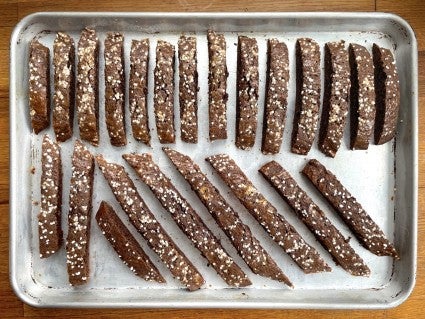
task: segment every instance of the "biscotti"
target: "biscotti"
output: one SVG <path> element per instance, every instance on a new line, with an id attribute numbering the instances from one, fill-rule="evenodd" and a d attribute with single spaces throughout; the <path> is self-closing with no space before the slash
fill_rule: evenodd
<path id="1" fill-rule="evenodd" d="M 62 166 L 60 149 L 59 145 L 51 140 L 48 135 L 44 135 L 42 143 L 41 174 L 40 188 L 41 186 L 41 208 L 38 217 L 39 246 L 40 254 L 40 258 L 46 258 L 58 251 L 62 244 L 63 238 L 63 234 L 61 226 L 62 194 Z"/>
<path id="2" fill-rule="evenodd" d="M 144 238 L 151 249 L 155 252 L 170 271 L 174 277 L 186 286 L 191 291 L 199 289 L 204 283 L 203 277 L 191 262 L 177 246 L 151 212 L 139 194 L 133 182 L 125 171 L 123 166 L 108 162 L 99 154 L 96 158 L 97 163 L 117 200 L 133 225 Z"/>
<path id="3" fill-rule="evenodd" d="M 49 126 L 50 122 L 50 52 L 48 48 L 42 45 L 39 41 L 34 39 L 30 42 L 29 51 L 29 110 L 32 129 L 37 134 Z"/>
<path id="4" fill-rule="evenodd" d="M 271 237 L 296 263 L 305 273 L 315 273 L 325 271 L 330 271 L 331 269 L 312 246 L 309 245 L 286 219 L 282 215 L 278 213 L 276 208 L 258 191 L 248 178 L 231 158 L 225 154 L 211 156 L 206 159 L 212 166 L 223 180 L 230 188 L 234 194 L 250 213 L 261 225 Z"/>
<path id="5" fill-rule="evenodd" d="M 53 106 L 53 126 L 57 141 L 63 142 L 72 137 L 73 133 L 74 106 L 75 84 L 75 47 L 73 39 L 68 35 L 62 32 L 58 32 L 54 41 L 54 53 L 53 57 L 54 75 L 54 85 Z"/>
<path id="6" fill-rule="evenodd" d="M 189 143 L 197 143 L 198 139 L 198 104 L 197 100 L 198 84 L 197 59 L 197 51 L 196 38 L 181 36 L 178 43 L 179 67 L 179 92 L 180 114 L 180 119 L 181 137 L 182 141 Z"/>
<path id="7" fill-rule="evenodd" d="M 370 270 L 359 255 L 356 253 L 347 240 L 325 215 L 320 209 L 289 174 L 286 170 L 281 167 L 277 162 L 272 161 L 262 166 L 259 170 L 268 181 L 295 212 L 301 220 L 310 230 L 322 245 L 332 256 L 335 261 L 345 270 L 351 274 L 357 276 L 370 276 Z"/>
<path id="8" fill-rule="evenodd" d="M 319 141 L 319 148 L 324 154 L 334 158 L 340 146 L 344 131 L 349 107 L 350 81 L 350 72 L 348 55 L 348 51 L 346 50 L 344 40 L 337 42 L 329 42 L 325 44 L 325 84 Z"/>
<path id="9" fill-rule="evenodd" d="M 154 72 L 154 108 L 156 123 L 157 133 L 160 143 L 175 143 L 174 112 L 174 57 L 175 53 L 173 45 L 165 41 L 160 40 L 157 42 L 156 53 L 156 64 Z"/>
<path id="10" fill-rule="evenodd" d="M 104 74 L 105 84 L 105 114 L 106 124 L 111 144 L 115 146 L 123 146 L 127 144 L 125 125 L 125 113 L 124 109 L 125 103 L 125 88 L 124 65 L 124 38 L 122 34 L 117 32 L 111 32 L 106 35 L 104 50 L 105 66 Z"/>
<path id="11" fill-rule="evenodd" d="M 255 142 L 257 124 L 258 102 L 259 77 L 258 68 L 258 49 L 257 40 L 243 36 L 239 36 L 238 41 L 237 80 L 236 120 L 236 139 L 235 143 L 238 148 L 243 149 L 247 149 L 252 148 Z"/>
<path id="12" fill-rule="evenodd" d="M 203 173 L 200 168 L 190 157 L 169 148 L 162 148 L 177 169 L 189 184 L 221 228 L 230 239 L 240 255 L 253 272 L 253 273 L 274 279 L 283 282 L 288 285 L 292 286 L 291 282 L 278 266 L 270 255 L 264 249 L 252 233 L 249 227 L 245 225 L 238 215 L 222 196 L 218 190 L 208 179 Z"/>
<path id="13" fill-rule="evenodd" d="M 350 149 L 360 149 L 364 150 L 368 148 L 374 125 L 376 112 L 375 103 L 374 74 L 374 69 L 372 57 L 366 48 L 360 45 L 351 43 L 349 46 L 349 60 L 351 71 L 350 110 L 351 108 L 350 137 Z"/>
<path id="14" fill-rule="evenodd" d="M 385 48 L 381 48 L 377 44 L 373 44 L 373 54 L 375 82 L 376 103 L 376 113 L 374 139 L 376 144 L 383 144 L 393 139 L 396 133 L 400 103 L 400 86 L 398 73 L 394 58 L 390 50 Z"/>
<path id="15" fill-rule="evenodd" d="M 165 279 L 161 275 L 156 267 L 124 224 L 117 215 L 111 206 L 102 200 L 96 215 L 96 221 L 103 234 L 109 242 L 125 265 L 129 267 L 134 274 L 148 281 L 152 281 L 164 283 Z"/>
<path id="16" fill-rule="evenodd" d="M 209 139 L 212 141 L 227 138 L 227 106 L 226 106 L 228 98 L 227 89 L 227 79 L 229 74 L 227 69 L 226 58 L 226 41 L 224 35 L 210 30 L 207 32 L 209 59 L 209 74 L 208 78 L 209 90 Z"/>
<path id="17" fill-rule="evenodd" d="M 151 190 L 162 205 L 170 214 L 179 227 L 186 235 L 228 285 L 238 287 L 245 287 L 252 283 L 247 276 L 222 246 L 220 242 L 204 223 L 197 213 L 178 191 L 170 181 L 153 161 L 150 154 L 124 154 L 123 157 L 137 173 L 141 179 Z"/>
<path id="18" fill-rule="evenodd" d="M 133 137 L 137 140 L 149 145 L 150 145 L 150 135 L 147 106 L 148 80 L 149 52 L 149 39 L 144 39 L 142 40 L 132 40 L 130 55 L 129 95 L 129 103 L 131 124 Z"/>
<path id="19" fill-rule="evenodd" d="M 306 155 L 310 150 L 316 134 L 318 122 L 320 106 L 320 102 L 321 82 L 320 78 L 321 74 L 320 67 L 320 47 L 314 40 L 307 38 L 299 38 L 296 43 L 296 100 L 291 143 L 291 150 L 293 153 Z"/>
<path id="20" fill-rule="evenodd" d="M 78 120 L 80 134 L 80 138 L 90 143 L 96 147 L 99 143 L 99 119 L 98 115 L 99 111 L 98 100 L 98 81 L 99 77 L 98 72 L 98 60 L 99 42 L 95 30 L 86 28 L 82 32 L 79 40 L 77 53 L 78 57 L 77 72 L 76 101 L 76 105 Z"/>
<path id="21" fill-rule="evenodd" d="M 391 256 L 399 260 L 399 257 L 396 250 L 386 237 L 383 232 L 361 205 L 341 183 L 336 176 L 324 167 L 319 161 L 312 159 L 307 164 L 301 172 L 310 179 L 310 180 L 319 191 L 327 200 L 353 232 L 361 244 L 373 253 L 379 256 Z"/>
<path id="22" fill-rule="evenodd" d="M 94 160 L 91 154 L 78 139 L 75 143 L 74 150 L 72 157 L 72 172 L 70 184 L 68 224 L 68 232 L 66 245 L 68 274 L 70 284 L 74 286 L 83 284 L 87 282 L 89 277 L 89 250 L 93 187 L 94 171 Z"/>
<path id="23" fill-rule="evenodd" d="M 282 142 L 286 116 L 288 91 L 289 71 L 289 65 L 288 52 L 286 44 L 275 39 L 268 39 L 267 66 L 267 70 L 265 108 L 265 113 L 263 123 L 263 128 L 262 145 L 261 150 L 263 154 L 275 154 L 279 153 Z"/>

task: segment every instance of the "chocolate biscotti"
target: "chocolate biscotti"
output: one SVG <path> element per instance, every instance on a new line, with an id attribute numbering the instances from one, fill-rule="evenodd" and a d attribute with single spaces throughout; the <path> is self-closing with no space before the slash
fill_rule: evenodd
<path id="1" fill-rule="evenodd" d="M 359 255 L 356 253 L 347 240 L 325 215 L 306 193 L 299 187 L 297 183 L 284 168 L 282 168 L 276 161 L 271 161 L 260 168 L 260 171 L 266 179 L 296 213 L 301 220 L 310 230 L 322 245 L 332 256 L 335 261 L 344 269 L 351 274 L 357 276 L 370 276 L 370 270 Z"/>
<path id="2" fill-rule="evenodd" d="M 104 72 L 105 88 L 105 114 L 106 124 L 111 144 L 115 146 L 123 146 L 127 144 L 125 125 L 125 113 L 124 109 L 125 103 L 125 88 L 124 65 L 124 38 L 122 34 L 118 32 L 111 32 L 107 34 L 104 44 L 104 48 L 105 68 Z"/>
<path id="3" fill-rule="evenodd" d="M 30 42 L 29 49 L 29 110 L 32 130 L 37 134 L 49 126 L 50 122 L 50 52 L 48 48 L 42 45 L 39 41 L 34 39 Z"/>
<path id="4" fill-rule="evenodd" d="M 282 215 L 278 213 L 276 208 L 269 202 L 265 198 L 252 183 L 232 159 L 226 154 L 213 155 L 206 159 L 212 166 L 223 180 L 230 188 L 234 194 L 250 213 L 261 225 L 272 238 L 297 264 L 305 273 L 315 273 L 325 271 L 330 271 L 331 269 L 312 246 L 309 245 L 286 219 Z"/>
<path id="5" fill-rule="evenodd" d="M 63 238 L 63 234 L 61 226 L 62 194 L 62 166 L 60 149 L 59 145 L 51 140 L 48 135 L 44 135 L 42 143 L 41 174 L 40 188 L 41 186 L 41 208 L 38 217 L 39 246 L 40 254 L 40 258 L 46 258 L 58 251 L 62 244 Z"/>
<path id="6" fill-rule="evenodd" d="M 197 213 L 178 191 L 171 182 L 154 162 L 150 154 L 124 154 L 123 157 L 137 173 L 143 182 L 150 188 L 162 205 L 171 215 L 174 220 L 180 228 L 186 235 L 228 285 L 238 287 L 244 287 L 252 284 L 247 276 L 222 246 L 220 242 L 204 223 Z"/>

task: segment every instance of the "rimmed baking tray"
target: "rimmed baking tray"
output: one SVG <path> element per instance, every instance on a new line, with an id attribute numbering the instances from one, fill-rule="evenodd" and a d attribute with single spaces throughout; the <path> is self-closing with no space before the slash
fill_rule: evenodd
<path id="1" fill-rule="evenodd" d="M 409 296 L 415 284 L 417 233 L 417 91 L 417 49 L 415 36 L 410 26 L 398 16 L 380 13 L 91 13 L 35 13 L 24 18 L 16 27 L 11 37 L 10 82 L 10 281 L 17 295 L 29 305 L 44 307 L 140 307 L 233 308 L 387 308 L 399 305 Z M 151 148 L 136 142 L 131 136 L 127 118 L 128 145 L 123 148 L 111 147 L 106 131 L 103 109 L 103 43 L 100 52 L 100 104 L 101 142 L 98 148 L 88 146 L 94 154 L 102 153 L 107 159 L 124 164 L 121 155 L 126 152 L 149 152 L 197 211 L 252 280 L 253 286 L 241 289 L 229 288 L 213 271 L 176 226 L 147 188 L 136 180 L 136 185 L 152 211 L 205 277 L 206 285 L 197 292 L 188 292 L 175 280 L 130 225 L 131 230 L 166 278 L 167 284 L 152 284 L 135 277 L 120 261 L 101 234 L 95 222 L 92 223 L 91 256 L 91 280 L 87 285 L 76 288 L 68 286 L 64 249 L 46 260 L 41 260 L 38 255 L 37 220 L 39 192 L 41 136 L 31 134 L 28 112 L 28 43 L 35 36 L 52 50 L 52 42 L 56 31 L 67 31 L 77 43 L 79 34 L 84 25 L 96 28 L 102 44 L 107 31 L 122 31 L 126 37 L 125 50 L 127 72 L 129 64 L 129 47 L 131 39 L 150 38 L 149 111 L 153 140 Z M 370 48 L 373 43 L 390 48 L 396 57 L 401 86 L 401 108 L 396 140 L 381 146 L 371 145 L 367 151 L 349 151 L 349 125 L 339 152 L 333 160 L 319 153 L 316 142 L 307 157 L 289 153 L 295 97 L 294 44 L 298 37 L 310 37 L 318 41 L 322 49 L 325 42 L 339 40 L 358 43 Z M 281 284 L 252 274 L 186 183 L 162 153 L 156 134 L 152 106 L 152 74 L 156 41 L 162 38 L 176 45 L 180 34 L 193 34 L 198 42 L 199 100 L 199 143 L 191 146 L 180 141 L 179 121 L 176 121 L 177 141 L 172 147 L 192 156 L 211 179 L 294 283 L 296 289 L 290 289 Z M 322 198 L 299 172 L 309 158 L 317 158 L 335 173 L 394 242 L 401 255 L 401 261 L 395 261 L 388 257 L 378 257 L 363 249 L 354 238 L 350 243 L 372 269 L 370 278 L 353 277 L 334 264 L 331 258 L 279 197 L 257 172 L 261 165 L 273 159 L 281 163 L 320 206 L 347 238 L 353 236 Z M 266 156 L 260 153 L 261 131 L 259 127 L 255 147 L 250 151 L 240 151 L 234 146 L 236 51 L 237 35 L 256 37 L 259 46 L 260 98 L 258 123 L 262 123 L 266 64 L 266 39 L 274 37 L 287 42 L 290 59 L 290 75 L 288 115 L 282 149 L 278 155 Z M 304 275 L 294 264 L 269 238 L 204 161 L 205 156 L 223 152 L 231 155 L 263 193 L 311 244 L 316 247 L 333 269 L 330 273 Z M 211 144 L 208 139 L 208 60 L 206 34 L 208 29 L 224 32 L 227 41 L 228 87 L 229 98 L 228 107 L 229 139 Z M 62 145 L 64 172 L 63 225 L 66 234 L 67 202 L 71 151 L 79 130 L 75 122 L 74 138 Z M 96 211 L 101 200 L 108 200 L 119 212 L 121 218 L 128 223 L 99 171 L 96 169 L 93 206 Z M 176 85 L 176 120 L 179 115 Z M 131 176 L 136 179 L 130 168 L 126 167 Z M 54 136 L 51 128 L 45 132 Z"/>

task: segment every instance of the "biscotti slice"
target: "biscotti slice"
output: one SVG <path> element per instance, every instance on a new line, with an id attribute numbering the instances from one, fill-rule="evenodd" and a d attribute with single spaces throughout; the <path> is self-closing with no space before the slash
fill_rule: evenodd
<path id="1" fill-rule="evenodd" d="M 296 213 L 301 220 L 310 230 L 322 245 L 332 256 L 336 263 L 349 273 L 356 276 L 370 276 L 370 270 L 361 258 L 350 245 L 348 239 L 346 239 L 305 192 L 300 188 L 295 180 L 275 161 L 271 161 L 260 168 L 260 171 L 266 179 Z"/>
<path id="2" fill-rule="evenodd" d="M 206 159 L 212 166 L 223 180 L 230 188 L 234 194 L 250 213 L 261 225 L 264 229 L 271 237 L 296 263 L 305 273 L 315 273 L 325 271 L 330 271 L 331 269 L 312 246 L 309 245 L 286 219 L 282 215 L 278 213 L 276 208 L 259 192 L 248 178 L 231 158 L 225 154 L 211 156 Z"/>
<path id="3" fill-rule="evenodd" d="M 340 146 L 344 131 L 349 107 L 350 81 L 350 72 L 348 52 L 345 48 L 345 41 L 329 42 L 325 44 L 325 84 L 321 122 L 319 141 L 319 148 L 327 156 L 331 157 L 335 156 Z"/>
<path id="4" fill-rule="evenodd" d="M 40 183 L 41 189 L 41 209 L 38 215 L 39 246 L 40 254 L 40 258 L 46 258 L 58 251 L 62 244 L 63 238 L 63 234 L 61 226 L 62 194 L 62 167 L 60 149 L 59 145 L 51 140 L 48 135 L 44 135 L 42 143 L 41 174 L 41 179 Z"/>
<path id="5" fill-rule="evenodd" d="M 245 225 L 238 215 L 222 196 L 219 191 L 208 179 L 198 166 L 190 157 L 169 148 L 163 148 L 164 151 L 181 174 L 190 185 L 205 206 L 221 228 L 230 239 L 240 255 L 252 271 L 256 274 L 274 279 L 283 282 L 288 285 L 292 286 L 291 282 L 278 266 L 270 255 L 264 249 L 252 233 L 249 227 Z"/>
<path id="6" fill-rule="evenodd" d="M 70 284 L 74 286 L 83 284 L 87 282 L 89 277 L 89 251 L 92 201 L 94 170 L 94 160 L 91 154 L 78 139 L 75 143 L 72 159 L 72 172 L 70 184 L 69 204 L 68 225 L 68 232 L 66 245 L 67 257 L 67 265 Z"/>
<path id="7" fill-rule="evenodd" d="M 235 143 L 238 148 L 243 149 L 248 149 L 253 147 L 255 140 L 257 124 L 258 102 L 259 77 L 258 68 L 258 47 L 256 39 L 243 36 L 239 36 L 238 41 L 237 83 L 236 120 L 236 139 Z"/>
<path id="8" fill-rule="evenodd" d="M 32 128 L 36 134 L 49 126 L 50 122 L 50 52 L 48 48 L 42 45 L 39 41 L 34 39 L 30 42 L 29 51 L 29 105 L 31 124 Z"/>
<path id="9" fill-rule="evenodd" d="M 165 41 L 160 40 L 157 42 L 156 53 L 156 64 L 154 72 L 154 109 L 156 121 L 157 133 L 160 143 L 175 143 L 174 112 L 174 57 L 175 53 L 174 46 Z"/>
<path id="10" fill-rule="evenodd" d="M 319 161 L 312 159 L 307 164 L 302 171 L 310 180 L 319 191 L 327 200 L 353 232 L 361 244 L 373 253 L 379 256 L 391 256 L 399 260 L 398 254 L 395 248 L 386 237 L 384 233 L 352 195 L 341 183 L 336 176 L 324 167 Z"/>
<path id="11" fill-rule="evenodd" d="M 291 145 L 291 151 L 297 154 L 306 155 L 310 150 L 316 134 L 318 122 L 320 106 L 321 75 L 320 62 L 320 47 L 314 40 L 307 38 L 299 38 L 296 43 L 296 100 Z"/>
<path id="12" fill-rule="evenodd" d="M 110 205 L 104 201 L 102 201 L 96 215 L 96 220 L 103 234 L 109 242 L 125 265 L 129 267 L 134 274 L 148 281 L 154 281 L 164 283 L 165 280 L 147 255 L 137 241 L 117 215 Z"/>
<path id="13" fill-rule="evenodd" d="M 198 88 L 197 56 L 197 51 L 196 38 L 181 36 L 178 43 L 179 65 L 179 92 L 180 114 L 181 136 L 182 141 L 189 143 L 197 143 L 198 139 L 198 118 L 197 114 L 198 110 L 197 96 Z"/>
<path id="14" fill-rule="evenodd" d="M 375 130 L 374 134 L 375 144 L 383 144 L 393 139 L 396 133 L 400 103 L 400 88 L 398 72 L 393 55 L 389 49 L 379 47 L 377 44 L 373 44 L 373 56 L 375 81 L 376 103 L 376 109 Z"/>
<path id="15" fill-rule="evenodd" d="M 350 130 L 351 134 L 350 145 L 350 149 L 360 149 L 364 150 L 368 148 L 374 125 L 376 111 L 375 104 L 374 71 L 373 61 L 371 55 L 365 47 L 352 43 L 349 46 L 349 60 L 351 71 L 351 86 L 350 97 L 351 119 L 351 125 Z"/>
<path id="16" fill-rule="evenodd" d="M 261 150 L 263 154 L 276 154 L 279 152 L 282 142 L 286 116 L 288 91 L 289 71 L 289 65 L 288 52 L 286 44 L 275 39 L 268 39 L 268 52 L 266 93 L 265 108 L 265 113 L 263 123 L 263 128 L 262 145 Z"/>
<path id="17" fill-rule="evenodd" d="M 99 42 L 95 30 L 86 28 L 82 32 L 79 40 L 77 53 L 78 57 L 77 72 L 76 105 L 80 135 L 80 138 L 90 143 L 96 147 L 99 143 L 99 119 L 98 115 L 99 111 L 98 102 L 98 60 Z"/>
<path id="18" fill-rule="evenodd" d="M 170 271 L 174 277 L 187 287 L 191 291 L 199 289 L 204 283 L 204 279 L 200 273 L 169 236 L 151 212 L 139 194 L 133 182 L 125 171 L 123 166 L 108 162 L 99 154 L 96 158 L 97 163 L 117 200 L 133 225 L 144 238 L 151 249 L 155 252 Z"/>
<path id="19" fill-rule="evenodd" d="M 105 86 L 105 114 L 106 124 L 111 144 L 115 146 L 123 146 L 127 144 L 125 125 L 125 87 L 124 64 L 124 38 L 122 34 L 118 32 L 111 32 L 107 34 L 104 44 L 104 48 L 105 68 L 104 72 Z"/>
<path id="20" fill-rule="evenodd" d="M 204 223 L 197 213 L 178 191 L 167 177 L 163 173 L 158 166 L 154 163 L 150 154 L 124 154 L 123 157 L 137 173 L 143 182 L 150 188 L 162 205 L 170 214 L 179 227 L 186 235 L 228 285 L 238 287 L 244 287 L 252 284 L 247 276 L 222 246 L 220 242 Z"/>
<path id="21" fill-rule="evenodd" d="M 150 135 L 148 117 L 147 104 L 148 82 L 149 50 L 149 39 L 145 39 L 141 40 L 132 40 L 130 55 L 129 95 L 129 101 L 131 124 L 133 136 L 135 139 L 144 143 L 150 146 Z"/>
<path id="22" fill-rule="evenodd" d="M 54 53 L 53 57 L 54 75 L 54 85 L 53 106 L 53 126 L 57 141 L 63 142 L 72 137 L 73 131 L 75 81 L 75 47 L 73 39 L 67 34 L 60 32 L 58 32 L 54 41 L 53 49 Z"/>

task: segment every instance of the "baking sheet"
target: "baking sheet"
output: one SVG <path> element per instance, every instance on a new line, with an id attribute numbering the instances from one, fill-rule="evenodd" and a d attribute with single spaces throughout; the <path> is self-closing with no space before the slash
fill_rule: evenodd
<path id="1" fill-rule="evenodd" d="M 35 306 L 98 307 L 186 307 L 291 308 L 384 308 L 398 305 L 408 297 L 414 285 L 416 262 L 417 186 L 417 53 L 415 36 L 405 21 L 394 15 L 374 13 L 303 13 L 156 14 L 136 13 L 39 13 L 25 18 L 17 25 L 11 40 L 11 127 L 11 182 L 10 273 L 12 285 L 20 298 Z M 31 134 L 28 113 L 27 78 L 28 43 L 35 36 L 51 49 L 56 31 L 67 31 L 78 43 L 79 33 L 84 26 L 96 28 L 100 42 L 100 147 L 87 146 L 93 154 L 104 154 L 105 159 L 125 165 L 147 204 L 169 233 L 204 276 L 206 283 L 201 290 L 190 293 L 175 280 L 130 224 L 114 198 L 100 171 L 96 168 L 91 247 L 91 279 L 87 285 L 75 288 L 68 286 L 65 249 L 45 260 L 38 258 L 37 215 L 39 209 L 40 151 L 42 136 Z M 290 142 L 295 96 L 295 40 L 300 37 L 311 37 L 321 45 L 322 54 L 324 42 L 342 40 L 364 45 L 370 50 L 373 42 L 393 50 L 399 70 L 401 86 L 401 110 L 396 141 L 380 146 L 371 145 L 367 151 L 349 151 L 349 125 L 335 159 L 325 157 L 317 148 L 317 139 L 307 157 L 290 153 Z M 235 209 L 295 285 L 292 291 L 283 284 L 252 274 L 199 200 L 163 153 L 157 139 L 153 111 L 153 72 L 157 39 L 167 40 L 176 46 L 180 34 L 196 35 L 198 48 L 199 95 L 199 143 L 193 146 L 180 141 L 180 121 L 176 120 L 176 142 L 172 147 L 192 157 Z M 395 262 L 389 257 L 378 257 L 363 249 L 354 238 L 349 242 L 369 266 L 372 272 L 369 278 L 351 276 L 336 264 L 278 195 L 256 171 L 261 165 L 273 159 L 282 164 L 325 212 L 347 238 L 353 236 L 320 195 L 299 172 L 309 158 L 316 158 L 333 171 L 394 243 L 401 254 L 401 261 Z M 149 38 L 151 42 L 148 103 L 152 138 L 152 148 L 132 139 L 128 113 L 127 124 L 128 146 L 120 148 L 111 147 L 104 120 L 103 41 L 107 31 L 122 31 L 125 37 L 126 81 L 128 81 L 130 39 Z M 179 229 L 146 186 L 141 183 L 120 155 L 129 152 L 150 152 L 159 165 L 201 216 L 253 282 L 252 286 L 243 289 L 229 288 L 207 263 Z M 334 270 L 330 273 L 305 275 L 283 251 L 274 243 L 237 200 L 204 160 L 207 156 L 223 152 L 230 155 L 263 193 L 325 259 Z M 290 61 L 290 80 L 287 118 L 282 149 L 278 155 L 263 155 L 260 151 L 266 68 L 266 40 L 272 37 L 285 41 L 288 46 Z M 260 77 L 258 129 L 256 143 L 251 151 L 241 151 L 234 146 L 237 35 L 256 37 L 259 48 L 259 71 Z M 167 280 L 167 285 L 147 282 L 136 277 L 123 265 L 102 235 L 93 219 L 101 199 L 112 204 Z M 224 33 L 227 41 L 228 89 L 228 140 L 210 143 L 208 139 L 208 58 L 206 32 L 208 27 Z M 62 218 L 65 235 L 72 147 L 79 132 L 75 118 L 73 139 L 61 144 L 64 171 L 63 212 Z M 178 85 L 175 87 L 175 118 L 179 119 L 178 100 Z M 44 132 L 53 137 L 53 128 Z M 178 84 L 178 71 L 174 82 Z M 29 173 L 34 166 L 35 174 Z"/>

